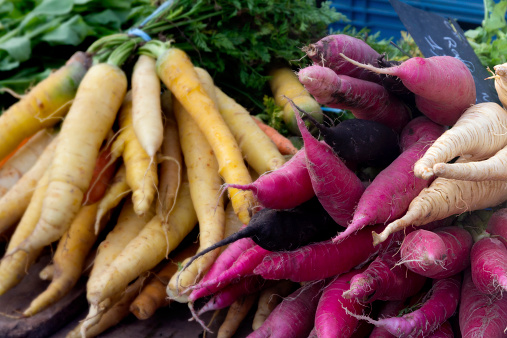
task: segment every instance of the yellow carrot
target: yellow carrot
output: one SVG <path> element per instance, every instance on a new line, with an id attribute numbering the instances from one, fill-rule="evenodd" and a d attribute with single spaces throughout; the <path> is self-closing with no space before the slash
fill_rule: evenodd
<path id="1" fill-rule="evenodd" d="M 75 285 L 81 276 L 85 260 L 88 253 L 97 238 L 93 227 L 97 209 L 97 203 L 80 208 L 81 209 L 68 230 L 62 237 L 58 244 L 56 251 L 53 257 L 53 273 L 52 280 L 48 287 L 31 302 L 29 306 L 23 313 L 24 316 L 32 316 L 52 305 L 65 296 Z"/>
<path id="2" fill-rule="evenodd" d="M 91 306 L 97 306 L 116 294 L 122 292 L 130 282 L 146 271 L 150 270 L 163 260 L 167 253 L 175 249 L 183 239 L 193 228 L 198 221 L 191 201 L 188 181 L 183 181 L 175 206 L 169 217 L 166 230 L 164 228 L 161 220 L 156 214 L 133 240 L 127 244 L 122 251 L 97 279 L 91 280 L 87 283 L 87 298 Z"/>
<path id="3" fill-rule="evenodd" d="M 189 181 L 191 198 L 196 212 L 199 224 L 199 251 L 203 250 L 223 239 L 225 220 L 224 202 L 220 192 L 223 182 L 218 173 L 218 164 L 211 147 L 196 123 L 184 108 L 178 100 L 174 100 L 174 111 L 179 129 L 180 141 Z M 192 263 L 189 267 L 179 273 L 179 285 L 180 291 L 195 283 L 211 265 L 218 255 L 219 250 L 213 250 Z"/>
<path id="4" fill-rule="evenodd" d="M 19 180 L 25 173 L 27 173 L 36 162 L 45 149 L 55 136 L 54 132 L 47 130 L 42 130 L 37 133 L 14 154 L 0 169 L 0 197 L 6 194 Z"/>
<path id="5" fill-rule="evenodd" d="M 91 60 L 89 55 L 81 52 L 78 52 L 70 58 L 66 64 L 32 88 L 28 94 L 24 95 L 22 99 L 10 107 L 0 115 L 0 160 L 4 158 L 16 148 L 18 144 L 38 131 L 51 126 L 61 121 L 62 117 L 67 113 L 81 81 L 90 65 Z"/>
<path id="6" fill-rule="evenodd" d="M 243 296 L 230 305 L 226 316 L 217 333 L 217 338 L 228 338 L 232 337 L 243 322 L 244 318 L 245 319 L 258 297 L 258 292 L 254 293 Z"/>
<path id="7" fill-rule="evenodd" d="M 132 191 L 132 198 L 137 215 L 143 215 L 150 207 L 155 197 L 156 191 L 158 184 L 157 164 L 144 150 L 136 136 L 134 129 L 132 115 L 132 96 L 130 91 L 126 96 L 119 114 L 119 122 L 120 132 L 117 139 L 113 143 L 111 148 L 112 158 L 117 158 L 120 153 L 123 158 L 126 169 L 126 177 L 127 183 Z"/>
<path id="8" fill-rule="evenodd" d="M 179 138 L 178 127 L 173 113 L 172 102 L 172 95 L 169 91 L 165 91 L 161 96 L 162 107 L 165 119 L 164 126 L 164 138 L 161 149 L 160 158 L 159 185 L 159 195 L 157 207 L 157 214 L 165 221 L 173 207 L 178 191 L 181 180 L 183 163 Z"/>
<path id="9" fill-rule="evenodd" d="M 54 156 L 49 171 L 49 182 L 44 200 L 40 218 L 32 234 L 15 249 L 28 251 L 45 246 L 59 239 L 68 228 L 79 210 L 85 193 L 89 186 L 95 165 L 96 159 L 103 141 L 113 125 L 117 112 L 126 93 L 127 82 L 125 74 L 119 67 L 105 63 L 95 65 L 90 68 L 81 82 L 72 105 L 62 125 Z"/>
<path id="10" fill-rule="evenodd" d="M 39 157 L 36 162 L 4 196 L 0 200 L 0 235 L 8 229 L 18 220 L 21 218 L 29 203 L 38 182 L 47 170 L 52 159 L 56 146 L 57 138 L 54 138 Z"/>
<path id="11" fill-rule="evenodd" d="M 206 93 L 190 59 L 185 52 L 177 48 L 166 49 L 165 45 L 147 43 L 143 48 L 150 49 L 157 57 L 157 72 L 162 81 L 197 123 L 213 150 L 219 164 L 219 173 L 226 183 L 247 184 L 252 181 L 242 156 L 241 151 L 234 137 L 224 121 L 212 99 Z M 252 214 L 252 208 L 257 204 L 252 192 L 229 188 L 229 194 L 235 210 L 242 222 L 248 223 Z"/>
<path id="12" fill-rule="evenodd" d="M 126 167 L 122 164 L 115 175 L 112 181 L 110 187 L 106 191 L 104 196 L 99 202 L 95 226 L 95 231 L 98 232 L 99 225 L 103 218 L 107 213 L 118 205 L 126 196 L 130 191 L 130 189 L 126 181 Z"/>
<path id="13" fill-rule="evenodd" d="M 177 271 L 179 266 L 183 260 L 194 255 L 197 249 L 197 244 L 193 243 L 182 250 L 175 255 L 171 255 L 168 262 L 166 262 L 158 272 L 144 285 L 142 290 L 134 300 L 130 306 L 130 310 L 138 319 L 143 320 L 150 318 L 155 312 L 159 308 L 169 305 L 171 299 L 167 297 L 166 290 L 167 285 L 170 279 Z"/>
<path id="14" fill-rule="evenodd" d="M 275 100 L 275 103 L 283 108 L 283 118 L 289 130 L 296 135 L 300 135 L 294 111 L 287 98 L 292 100 L 296 106 L 309 113 L 318 121 L 322 123 L 323 119 L 323 114 L 319 104 L 308 92 L 300 82 L 296 74 L 288 67 L 274 67 L 269 72 L 270 79 L 269 82 L 272 93 Z"/>
<path id="15" fill-rule="evenodd" d="M 28 206 L 13 234 L 6 249 L 7 252 L 11 251 L 29 237 L 36 225 L 41 213 L 43 198 L 45 194 L 49 180 L 49 178 L 47 170 L 38 183 Z M 40 254 L 42 248 L 26 251 L 18 251 L 12 254 L 6 254 L 0 262 L 0 295 L 3 294 L 21 281 L 26 274 L 26 270 Z"/>
<path id="16" fill-rule="evenodd" d="M 253 120 L 249 112 L 230 97 L 218 88 L 215 89 L 217 97 L 219 110 L 235 137 L 241 149 L 245 159 L 254 170 L 260 175 L 277 169 L 285 163 L 285 159 L 276 146 L 266 134 L 259 127 Z"/>
<path id="17" fill-rule="evenodd" d="M 256 311 L 252 323 L 252 329 L 257 330 L 264 322 L 271 313 L 282 300 L 286 297 L 290 295 L 295 288 L 297 284 L 289 280 L 282 280 L 274 285 L 263 290 L 261 290 Z"/>
<path id="18" fill-rule="evenodd" d="M 146 152 L 150 158 L 154 158 L 162 143 L 163 137 L 163 127 L 161 110 L 160 93 L 161 89 L 160 82 L 155 69 L 156 60 L 151 57 L 144 55 L 140 55 L 134 66 L 132 74 L 132 118 L 135 133 L 142 147 Z"/>

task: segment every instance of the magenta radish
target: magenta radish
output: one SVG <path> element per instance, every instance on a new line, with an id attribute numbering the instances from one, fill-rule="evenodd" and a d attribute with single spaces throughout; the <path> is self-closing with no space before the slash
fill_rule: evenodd
<path id="1" fill-rule="evenodd" d="M 397 66 L 386 68 L 379 68 L 358 62 L 341 54 L 345 58 L 355 65 L 379 74 L 384 74 L 398 77 L 409 90 L 415 94 L 415 102 L 418 109 L 434 122 L 451 127 L 459 118 L 466 109 L 475 104 L 476 98 L 476 92 L 474 80 L 470 71 L 462 61 L 451 56 L 435 56 L 427 58 L 415 57 L 409 59 Z"/>
<path id="2" fill-rule="evenodd" d="M 389 93 L 382 85 L 365 80 L 359 79 L 345 75 L 338 75 L 329 68 L 316 65 L 312 65 L 301 69 L 298 73 L 298 77 L 301 82 L 318 103 L 329 107 L 349 110 L 356 118 L 375 121 L 385 125 L 400 133 L 411 117 L 411 111 L 409 107 L 393 94 Z"/>
<path id="3" fill-rule="evenodd" d="M 231 267 L 221 273 L 221 274 L 214 278 L 208 279 L 204 282 L 202 282 L 188 288 L 188 290 L 193 290 L 188 297 L 189 302 L 194 302 L 198 299 L 212 294 L 220 290 L 231 283 L 235 279 L 253 275 L 253 270 L 263 259 L 269 252 L 257 245 L 255 245 L 243 252 L 236 260 Z"/>
<path id="4" fill-rule="evenodd" d="M 397 337 L 414 337 L 421 336 L 426 337 L 436 330 L 452 316 L 457 309 L 460 297 L 461 285 L 461 274 L 442 279 L 434 279 L 432 287 L 425 298 L 421 307 L 414 311 L 399 317 L 392 317 L 375 320 L 363 315 L 361 316 L 348 312 L 349 314 L 361 319 L 368 321 L 376 326 L 381 327 Z"/>
<path id="5" fill-rule="evenodd" d="M 314 64 L 332 69 L 336 74 L 340 74 L 375 82 L 381 83 L 382 81 L 380 76 L 362 68 L 351 64 L 341 57 L 340 52 L 354 60 L 361 63 L 377 65 L 380 54 L 364 41 L 348 35 L 342 34 L 333 34 L 325 37 L 314 43 L 303 48 L 304 51 Z"/>
<path id="6" fill-rule="evenodd" d="M 319 338 L 351 337 L 356 330 L 359 322 L 357 318 L 348 314 L 346 310 L 355 314 L 362 314 L 368 307 L 355 300 L 342 298 L 342 293 L 348 289 L 350 279 L 363 271 L 361 270 L 354 270 L 350 272 L 339 276 L 333 279 L 325 288 L 320 298 L 315 315 L 315 330 Z"/>
<path id="7" fill-rule="evenodd" d="M 402 132 L 400 142 L 403 152 L 386 168 L 379 173 L 363 193 L 354 212 L 352 220 L 345 230 L 332 240 L 338 242 L 355 232 L 368 225 L 387 222 L 397 219 L 405 213 L 410 203 L 422 190 L 432 182 L 416 177 L 413 172 L 413 165 L 424 153 L 428 145 L 439 137 L 445 131 L 444 127 L 435 123 L 424 117 L 418 117 L 410 122 Z"/>
<path id="8" fill-rule="evenodd" d="M 499 239 L 507 248 L 507 208 L 503 208 L 494 212 L 491 216 L 488 222 L 486 230 L 491 236 L 491 237 Z"/>
<path id="9" fill-rule="evenodd" d="M 346 166 L 328 145 L 315 139 L 307 129 L 299 113 L 295 113 L 298 124 L 304 143 L 308 171 L 310 176 L 314 192 L 323 207 L 337 224 L 345 227 L 352 217 L 353 212 L 365 188 L 361 181 L 354 172 L 347 168 Z M 295 112 L 301 111 L 291 100 L 290 102 Z"/>
<path id="10" fill-rule="evenodd" d="M 410 270 L 418 274 L 431 278 L 445 278 L 456 274 L 462 271 L 470 265 L 470 254 L 473 243 L 473 239 L 470 233 L 466 230 L 458 226 L 450 226 L 437 229 L 433 231 L 422 230 L 424 229 L 414 231 L 407 235 L 403 241 L 400 251 L 401 255 L 401 262 Z"/>
<path id="11" fill-rule="evenodd" d="M 289 209 L 297 206 L 315 196 L 306 164 L 305 152 L 302 148 L 288 161 L 282 165 L 279 169 L 264 174 L 252 183 L 247 185 L 231 184 L 225 186 L 235 188 L 242 190 L 251 190 L 262 206 L 274 209 Z"/>
<path id="12" fill-rule="evenodd" d="M 472 279 L 471 271 L 467 269 L 464 274 L 459 313 L 459 324 L 461 332 L 463 338 L 490 337 L 504 337 L 506 333 L 507 323 L 507 298 L 504 294 L 502 297 L 481 292 L 475 285 Z"/>
<path id="13" fill-rule="evenodd" d="M 421 290 L 425 283 L 426 277 L 408 270 L 404 265 L 397 265 L 400 256 L 398 247 L 393 247 L 378 255 L 376 259 L 368 265 L 364 271 L 353 276 L 349 284 L 343 294 L 343 298 L 356 300 L 360 302 L 366 302 L 370 303 L 376 300 L 403 300 L 414 295 Z"/>
<path id="14" fill-rule="evenodd" d="M 379 319 L 393 317 L 397 317 L 401 311 L 405 308 L 405 301 L 388 301 L 383 303 L 379 311 L 378 318 Z M 371 332 L 370 337 L 377 338 L 391 338 L 396 337 L 382 327 L 375 326 Z"/>
<path id="15" fill-rule="evenodd" d="M 470 255 L 471 261 L 471 273 L 473 281 L 479 291 L 489 294 L 500 294 L 503 292 L 507 291 L 507 249 L 503 243 L 498 239 L 485 237 L 479 240 L 473 245 Z"/>
<path id="16" fill-rule="evenodd" d="M 286 338 L 307 337 L 313 329 L 316 309 L 324 286 L 324 281 L 314 281 L 303 286 L 296 290 L 281 302 L 271 313 L 261 326 L 246 337 L 253 338 L 282 337 Z"/>

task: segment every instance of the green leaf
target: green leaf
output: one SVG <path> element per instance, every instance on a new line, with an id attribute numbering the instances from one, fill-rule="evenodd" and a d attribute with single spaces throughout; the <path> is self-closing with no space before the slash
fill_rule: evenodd
<path id="1" fill-rule="evenodd" d="M 24 36 L 19 37 L 14 37 L 0 44 L 0 49 L 6 51 L 12 59 L 18 62 L 22 62 L 27 60 L 30 58 L 31 50 L 30 40 Z"/>
<path id="2" fill-rule="evenodd" d="M 80 15 L 76 15 L 72 17 L 72 18 L 65 22 L 56 29 L 42 36 L 42 40 L 54 45 L 59 44 L 73 45 L 75 46 L 81 43 L 88 35 L 92 35 L 94 33 L 92 28 L 86 24 L 86 23 Z"/>
<path id="3" fill-rule="evenodd" d="M 121 27 L 122 21 L 115 11 L 108 9 L 104 10 L 104 11 L 87 15 L 83 18 L 88 24 L 100 26 L 99 25 L 107 26 L 119 29 Z"/>
<path id="4" fill-rule="evenodd" d="M 14 69 L 19 66 L 20 62 L 19 62 L 15 60 L 11 57 L 7 55 L 8 56 L 2 57 L 0 59 L 0 71 L 8 71 Z"/>
<path id="5" fill-rule="evenodd" d="M 33 9 L 30 13 L 31 16 L 46 15 L 51 15 L 56 16 L 70 13 L 74 5 L 73 0 L 43 0 L 38 6 Z"/>
<path id="6" fill-rule="evenodd" d="M 494 6 L 490 16 L 484 23 L 483 25 L 486 30 L 494 32 L 495 31 L 506 27 L 506 22 L 505 17 L 507 10 L 507 1 L 501 1 Z"/>

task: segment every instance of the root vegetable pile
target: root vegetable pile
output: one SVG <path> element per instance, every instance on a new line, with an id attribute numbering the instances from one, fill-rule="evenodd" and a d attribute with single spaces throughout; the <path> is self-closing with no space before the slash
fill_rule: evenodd
<path id="1" fill-rule="evenodd" d="M 276 130 L 263 124 L 203 67 L 197 67 L 186 51 L 156 38 L 135 48 L 128 39 L 103 57 L 100 52 L 112 47 L 108 43 L 93 45 L 92 53 L 79 53 L 0 116 L 0 233 L 7 241 L 0 265 L 0 296 L 15 287 L 24 278 L 38 278 L 27 271 L 42 254 L 54 255 L 40 276 L 51 280 L 46 289 L 19 313 L 25 317 L 35 316 L 58 303 L 84 275 L 89 312 L 67 336 L 93 337 L 118 322 L 130 312 L 143 321 L 172 302 L 188 303 L 190 324 L 212 332 L 201 316 L 208 311 L 228 311 L 217 336 L 230 338 L 256 308 L 250 337 L 452 336 L 459 325 L 462 337 L 499 337 L 507 333 L 507 182 L 507 110 L 494 102 L 475 103 L 475 85 L 467 67 L 455 57 L 410 58 L 395 66 L 358 38 L 333 34 L 302 49 L 315 64 L 298 70 L 276 63 L 267 67 L 268 85 L 293 137 L 303 140 L 300 148 Z M 354 118 L 335 123 L 320 109 L 326 106 L 350 110 Z M 495 81 L 501 81 L 504 70 L 499 65 Z M 399 82 L 396 90 L 385 84 Z M 92 258 L 91 271 L 84 272 Z"/>

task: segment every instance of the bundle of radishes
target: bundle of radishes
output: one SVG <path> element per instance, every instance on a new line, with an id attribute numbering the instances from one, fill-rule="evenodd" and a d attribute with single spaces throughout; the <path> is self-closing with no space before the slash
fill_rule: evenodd
<path id="1" fill-rule="evenodd" d="M 225 307 L 244 296 L 260 290 L 273 290 L 273 286 L 289 280 L 294 283 L 292 290 L 279 294 L 285 299 L 271 307 L 269 316 L 255 326 L 251 337 L 452 337 L 460 332 L 463 337 L 504 337 L 507 333 L 507 211 L 501 206 L 507 199 L 506 167 L 507 111 L 496 103 L 476 103 L 475 84 L 470 72 L 460 60 L 447 56 L 409 59 L 397 65 L 384 61 L 383 57 L 361 40 L 344 35 L 330 35 L 304 49 L 315 64 L 299 71 L 299 80 L 320 104 L 351 111 L 356 118 L 331 127 L 324 126 L 293 104 L 304 147 L 280 169 L 263 175 L 251 185 L 235 188 L 252 190 L 264 209 L 254 215 L 242 239 L 235 238 L 201 281 L 187 290 L 188 298 L 197 320 L 202 312 Z M 361 166 L 375 166 L 381 170 L 372 181 L 365 183 L 358 177 L 356 169 Z M 324 139 L 319 141 L 307 129 L 304 118 L 316 125 Z M 330 220 L 340 229 L 334 237 L 329 236 Z M 213 297 L 204 305 L 199 304 L 208 296 Z"/>

